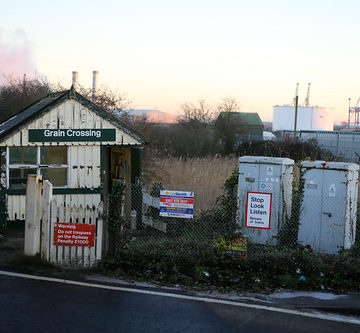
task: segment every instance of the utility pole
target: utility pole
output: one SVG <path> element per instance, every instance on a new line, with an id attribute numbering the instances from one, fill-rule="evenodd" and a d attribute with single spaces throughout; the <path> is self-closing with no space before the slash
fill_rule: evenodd
<path id="1" fill-rule="evenodd" d="M 295 100 L 295 109 L 294 130 L 294 143 L 296 143 L 296 138 L 297 122 L 298 105 L 298 86 L 299 84 L 297 83 L 296 93 Z"/>
<path id="2" fill-rule="evenodd" d="M 349 102 L 348 117 L 348 129 L 350 129 L 350 121 L 351 111 L 350 107 L 351 103 L 350 105 L 351 101 L 351 98 L 348 98 Z"/>

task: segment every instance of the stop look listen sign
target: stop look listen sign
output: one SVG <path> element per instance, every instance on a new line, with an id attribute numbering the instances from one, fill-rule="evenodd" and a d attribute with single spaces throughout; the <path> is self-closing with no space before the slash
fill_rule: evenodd
<path id="1" fill-rule="evenodd" d="M 252 192 L 247 192 L 246 210 L 246 214 L 245 227 L 250 228 L 266 229 L 270 229 L 271 213 L 272 193 Z"/>

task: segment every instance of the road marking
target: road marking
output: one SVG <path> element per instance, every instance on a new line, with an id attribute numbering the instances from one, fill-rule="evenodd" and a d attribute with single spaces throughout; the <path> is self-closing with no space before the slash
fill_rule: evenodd
<path id="1" fill-rule="evenodd" d="M 304 312 L 269 306 L 245 303 L 233 301 L 203 297 L 192 296 L 162 292 L 113 286 L 83 282 L 78 281 L 47 277 L 4 271 L 0 270 L 0 275 L 43 281 L 53 282 L 86 287 L 103 289 L 135 293 L 174 298 L 209 303 L 213 303 L 253 309 L 269 311 L 300 316 L 331 321 L 360 325 L 360 320 L 353 318 L 348 318 L 337 316 L 335 317 L 331 315 Z"/>

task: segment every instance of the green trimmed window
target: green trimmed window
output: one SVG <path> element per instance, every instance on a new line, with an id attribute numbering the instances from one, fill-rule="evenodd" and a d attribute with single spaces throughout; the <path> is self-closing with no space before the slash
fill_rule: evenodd
<path id="1" fill-rule="evenodd" d="M 9 147 L 8 182 L 8 189 L 24 189 L 26 185 L 27 174 L 36 174 L 41 175 L 52 183 L 54 187 L 61 188 L 67 187 L 68 183 L 68 151 L 67 146 L 44 146 L 40 147 Z"/>

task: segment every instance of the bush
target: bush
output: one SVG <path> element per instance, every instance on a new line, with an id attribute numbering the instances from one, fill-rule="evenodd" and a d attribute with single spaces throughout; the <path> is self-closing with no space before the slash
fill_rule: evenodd
<path id="1" fill-rule="evenodd" d="M 300 250 L 292 249 L 278 249 L 265 245 L 249 245 L 247 259 L 232 256 L 221 250 L 216 253 L 207 246 L 196 253 L 186 243 L 180 252 L 168 250 L 166 255 L 161 251 L 142 252 L 146 248 L 145 244 L 141 251 L 125 250 L 120 251 L 116 257 L 108 256 L 99 263 L 98 268 L 103 271 L 110 271 L 116 275 L 165 283 L 179 283 L 185 285 L 211 287 L 222 289 L 244 291 L 260 291 L 273 290 L 277 288 L 283 288 L 307 290 L 316 290 L 331 289 L 337 291 L 360 289 L 360 258 L 352 256 L 348 250 L 339 255 L 326 255 L 316 254 L 304 249 Z M 149 240 L 148 249 L 160 248 L 164 245 L 163 240 Z M 192 244 L 199 249 L 198 244 Z"/>
<path id="2" fill-rule="evenodd" d="M 340 159 L 334 155 L 330 152 L 325 150 L 319 146 L 315 140 L 311 140 L 305 142 L 279 141 L 266 141 L 250 142 L 252 141 L 244 142 L 239 148 L 238 153 L 239 155 L 262 156 L 281 157 L 286 158 L 290 158 L 297 162 L 308 159 L 313 160 L 318 160 L 335 161 Z"/>

